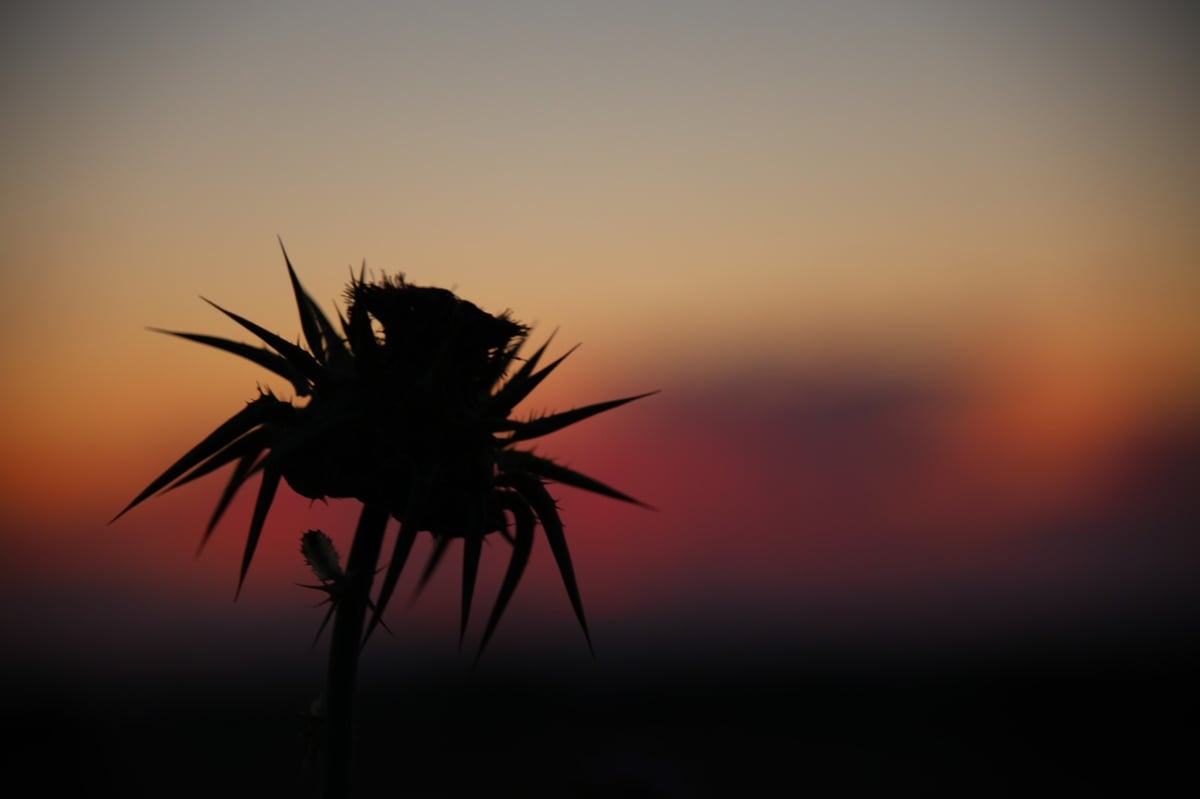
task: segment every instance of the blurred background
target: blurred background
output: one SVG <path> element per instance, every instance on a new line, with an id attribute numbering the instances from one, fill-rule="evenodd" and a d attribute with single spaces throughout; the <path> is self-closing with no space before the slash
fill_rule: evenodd
<path id="1" fill-rule="evenodd" d="M 413 606 L 398 601 L 365 656 L 363 697 L 370 703 L 363 786 L 399 779 L 410 795 L 451 795 L 481 786 L 507 796 L 718 796 L 777 779 L 1008 790 L 1048 768 L 1066 786 L 1109 773 L 1141 741 L 1136 781 L 1167 773 L 1186 759 L 1174 722 L 1199 708 L 1190 680 L 1200 628 L 1200 85 L 1200 21 L 1188 4 L 871 2 L 154 3 L 9 3 L 0 23 L 0 289 L 7 300 L 1 319 L 0 537 L 9 567 L 0 594 L 7 715 L 23 733 L 9 755 L 54 783 L 127 795 L 268 795 L 302 785 L 303 713 L 320 688 L 326 645 L 311 643 L 323 613 L 297 548 L 302 531 L 320 526 L 347 550 L 357 508 L 280 497 L 239 601 L 232 602 L 253 492 L 234 505 L 200 558 L 195 549 L 223 481 L 201 480 L 107 523 L 147 482 L 267 384 L 286 397 L 288 388 L 247 361 L 145 330 L 150 326 L 246 339 L 200 295 L 294 340 L 301 334 L 276 236 L 281 236 L 308 291 L 332 314 L 351 270 L 403 273 L 414 283 L 447 287 L 493 313 L 509 308 L 557 353 L 583 343 L 523 411 L 555 410 L 660 388 L 662 392 L 545 440 L 538 450 L 654 505 L 653 511 L 558 490 L 597 656 L 590 658 L 547 550 L 541 546 L 478 672 L 457 648 L 457 572 L 447 567 Z M 498 586 L 507 546 L 486 551 L 480 602 Z"/>

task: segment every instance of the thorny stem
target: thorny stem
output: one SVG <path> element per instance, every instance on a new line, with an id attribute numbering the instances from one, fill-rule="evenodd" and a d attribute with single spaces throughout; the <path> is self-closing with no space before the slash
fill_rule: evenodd
<path id="1" fill-rule="evenodd" d="M 322 799 L 349 799 L 350 788 L 354 693 L 364 626 L 370 591 L 389 516 L 386 503 L 364 503 L 355 533 L 345 573 L 346 585 L 335 612 L 325 694 L 325 719 L 322 737 L 323 749 Z"/>

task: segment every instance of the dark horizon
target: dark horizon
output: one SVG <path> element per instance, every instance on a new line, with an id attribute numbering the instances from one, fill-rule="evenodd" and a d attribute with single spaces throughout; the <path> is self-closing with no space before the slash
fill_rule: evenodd
<path id="1" fill-rule="evenodd" d="M 1195 613 L 1172 629 L 1150 630 L 1132 623 L 1124 632 L 977 645 L 895 649 L 891 653 L 798 647 L 786 656 L 727 652 L 702 664 L 682 665 L 678 657 L 614 672 L 599 657 L 593 668 L 556 676 L 551 645 L 523 660 L 509 658 L 467 674 L 467 657 L 451 675 L 406 663 L 398 680 L 385 658 L 367 658 L 360 690 L 361 786 L 366 796 L 458 796 L 484 789 L 494 796 L 717 797 L 793 784 L 806 789 L 926 791 L 941 795 L 1003 796 L 1030 790 L 1122 789 L 1148 791 L 1194 785 L 1186 720 L 1200 708 L 1200 690 L 1192 679 L 1200 663 Z M 90 796 L 223 796 L 303 795 L 304 711 L 321 684 L 317 667 L 307 677 L 279 662 L 248 665 L 235 672 L 131 674 L 68 680 L 68 674 L 4 674 L 21 691 L 4 703 L 6 716 L 25 732 L 8 756 L 43 775 L 37 782 L 46 789 L 86 790 Z M 408 785 L 413 792 L 381 790 Z"/>

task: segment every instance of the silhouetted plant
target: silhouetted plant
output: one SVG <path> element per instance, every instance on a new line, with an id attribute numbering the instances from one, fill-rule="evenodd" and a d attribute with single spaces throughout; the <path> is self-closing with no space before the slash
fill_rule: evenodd
<path id="1" fill-rule="evenodd" d="M 411 285 L 400 275 L 369 282 L 362 271 L 345 292 L 347 309 L 337 329 L 303 289 L 285 251 L 284 255 L 307 349 L 212 303 L 219 311 L 262 340 L 266 348 L 202 334 L 158 330 L 245 357 L 290 382 L 299 401 L 283 401 L 267 388 L 150 483 L 116 518 L 156 493 L 177 487 L 230 464 L 233 471 L 203 534 L 206 542 L 237 492 L 253 476 L 262 474 L 237 583 L 240 592 L 281 479 L 304 498 L 357 498 L 363 505 L 344 572 L 332 542 L 319 530 L 303 534 L 301 551 L 329 596 L 334 622 L 325 696 L 323 779 L 325 797 L 344 796 L 348 792 L 353 691 L 360 647 L 382 619 L 419 531 L 427 531 L 436 543 L 418 584 L 424 587 L 453 539 L 463 540 L 460 643 L 466 631 L 484 538 L 497 533 L 511 544 L 512 552 L 476 654 L 479 659 L 525 571 L 539 526 L 550 546 L 576 618 L 591 649 L 590 637 L 561 519 L 546 482 L 556 482 L 627 502 L 642 503 L 590 477 L 517 446 L 647 395 L 643 394 L 520 420 L 513 411 L 571 352 L 541 366 L 549 340 L 524 360 L 519 354 L 529 331 L 506 312 L 493 316 L 445 289 Z M 380 553 L 389 517 L 401 524 L 384 570 Z M 384 576 L 373 601 L 370 592 L 378 570 Z"/>

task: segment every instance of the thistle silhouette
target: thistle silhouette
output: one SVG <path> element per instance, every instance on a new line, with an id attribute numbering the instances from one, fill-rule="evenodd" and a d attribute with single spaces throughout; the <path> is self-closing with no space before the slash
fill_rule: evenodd
<path id="1" fill-rule="evenodd" d="M 211 302 L 215 308 L 261 340 L 266 348 L 202 334 L 157 330 L 242 356 L 290 382 L 298 401 L 283 401 L 266 389 L 151 482 L 113 521 L 158 492 L 173 489 L 232 463 L 232 473 L 202 536 L 206 542 L 242 485 L 262 473 L 237 583 L 240 592 L 281 480 L 305 498 L 357 498 L 362 508 L 344 572 L 330 539 L 318 530 L 302 535 L 302 551 L 330 599 L 334 622 L 324 703 L 323 780 L 325 797 L 348 795 L 353 692 L 360 648 L 381 620 L 419 532 L 429 532 L 436 544 L 418 583 L 422 588 L 438 567 L 452 539 L 463 540 L 460 645 L 466 633 L 484 538 L 496 533 L 511 543 L 511 555 L 474 659 L 482 655 L 524 573 L 539 526 L 548 543 L 589 650 L 591 641 L 561 518 L 546 484 L 552 481 L 642 506 L 637 500 L 597 480 L 518 446 L 655 392 L 637 395 L 526 419 L 513 418 L 514 410 L 573 350 L 541 367 L 549 339 L 525 359 L 518 355 L 530 331 L 505 312 L 494 316 L 447 290 L 410 284 L 401 275 L 368 282 L 364 270 L 345 289 L 346 313 L 335 327 L 301 286 L 285 249 L 284 256 L 307 349 Z M 382 560 L 383 534 L 391 517 L 401 524 L 391 555 Z M 384 575 L 373 601 L 370 589 L 379 570 Z"/>

